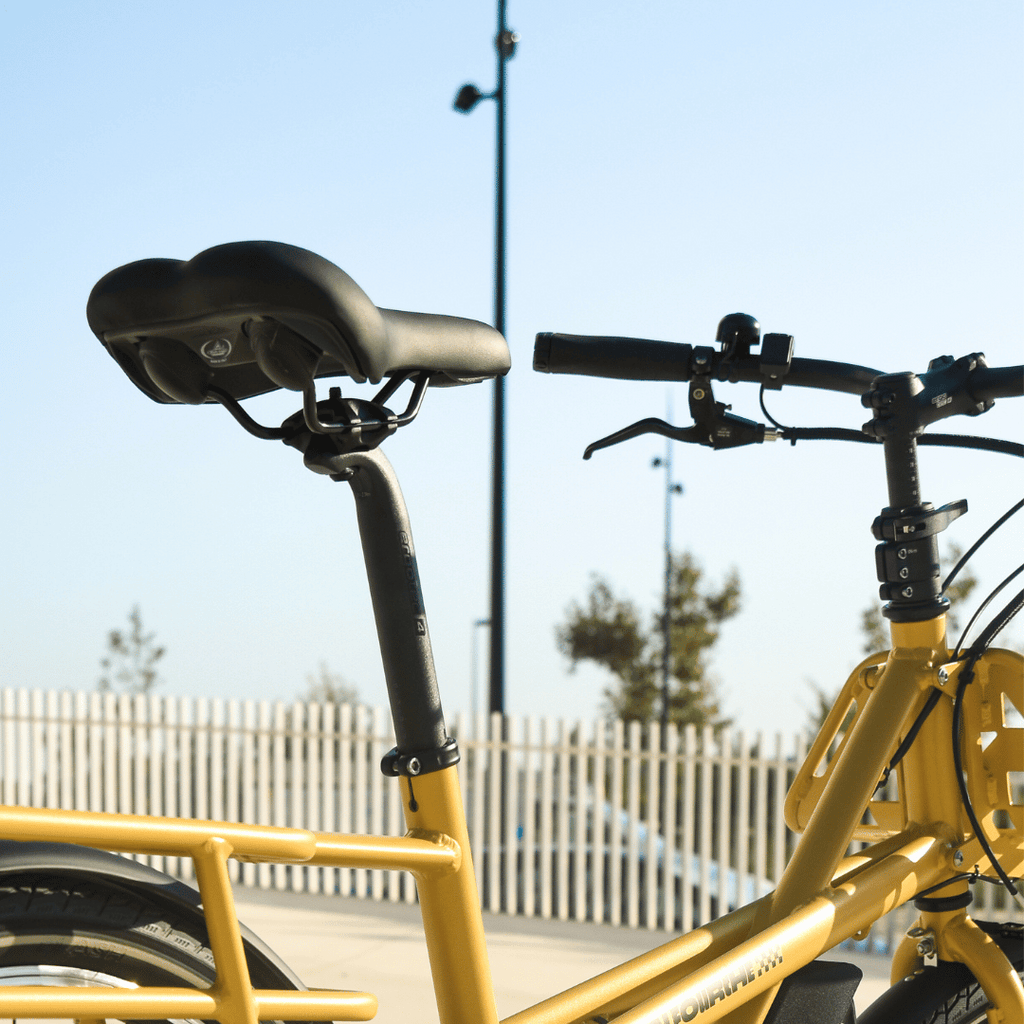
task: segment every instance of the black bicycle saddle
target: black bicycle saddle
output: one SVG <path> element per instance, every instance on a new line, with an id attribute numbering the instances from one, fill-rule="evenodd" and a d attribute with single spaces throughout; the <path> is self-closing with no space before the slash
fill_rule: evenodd
<path id="1" fill-rule="evenodd" d="M 207 249 L 190 260 L 150 259 L 127 264 L 106 274 L 92 290 L 87 307 L 89 326 L 136 385 L 155 401 L 195 404 L 211 401 L 211 387 L 239 400 L 283 387 L 299 391 L 313 377 L 348 375 L 358 382 L 411 373 L 429 372 L 431 385 L 467 384 L 506 373 L 510 365 L 508 346 L 502 336 L 488 325 L 467 319 L 378 308 L 346 273 L 329 261 L 309 251 L 278 242 L 252 241 L 226 244 Z"/>

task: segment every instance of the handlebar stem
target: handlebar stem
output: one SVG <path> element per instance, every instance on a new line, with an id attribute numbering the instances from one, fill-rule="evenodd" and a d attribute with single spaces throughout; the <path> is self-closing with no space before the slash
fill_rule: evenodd
<path id="1" fill-rule="evenodd" d="M 971 361 L 955 367 L 952 360 L 936 361 L 932 372 L 921 377 L 913 373 L 880 374 L 861 401 L 873 411 L 873 420 L 864 426 L 864 432 L 882 438 L 889 505 L 873 523 L 873 534 L 881 542 L 876 548 L 876 566 L 881 598 L 889 602 L 882 613 L 892 621 L 924 621 L 943 614 L 950 604 L 941 594 L 938 534 L 966 510 L 966 501 L 938 509 L 922 501 L 916 438 L 925 422 L 943 417 L 943 407 L 954 402 L 940 385 L 949 385 L 950 369 L 963 379 L 977 364 L 972 356 Z"/>
<path id="2" fill-rule="evenodd" d="M 896 510 L 909 510 L 921 506 L 921 494 L 917 445 L 916 439 L 913 435 L 900 434 L 886 438 L 884 445 L 884 456 L 889 508 Z"/>

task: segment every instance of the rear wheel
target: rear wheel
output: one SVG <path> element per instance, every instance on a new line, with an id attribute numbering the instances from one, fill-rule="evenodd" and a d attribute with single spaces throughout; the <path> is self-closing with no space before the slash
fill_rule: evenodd
<path id="1" fill-rule="evenodd" d="M 4 878 L 0 890 L 0 986 L 35 984 L 63 987 L 102 985 L 113 987 L 161 986 L 207 988 L 213 984 L 216 972 L 203 923 L 136 894 L 99 881 L 29 875 Z M 253 985 L 262 988 L 295 988 L 293 982 L 268 965 L 249 960 Z"/>

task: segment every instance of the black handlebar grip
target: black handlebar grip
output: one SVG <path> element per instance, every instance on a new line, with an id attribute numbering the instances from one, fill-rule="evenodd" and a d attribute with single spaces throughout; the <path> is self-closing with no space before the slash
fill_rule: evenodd
<path id="1" fill-rule="evenodd" d="M 540 372 L 584 375 L 618 379 L 664 381 L 686 381 L 691 375 L 692 345 L 662 341 L 602 336 L 582 336 L 553 333 L 539 333 L 536 338 L 533 367 Z"/>

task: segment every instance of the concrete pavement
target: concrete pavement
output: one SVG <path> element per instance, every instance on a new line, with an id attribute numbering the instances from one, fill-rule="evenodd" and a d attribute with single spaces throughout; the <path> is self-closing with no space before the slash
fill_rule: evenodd
<path id="1" fill-rule="evenodd" d="M 422 937 L 418 907 L 357 900 L 344 897 L 246 889 L 235 891 L 239 918 L 269 944 L 309 987 L 356 989 L 375 993 L 381 1006 L 375 1021 L 386 1024 L 436 1024 L 437 1018 L 426 951 Z M 666 941 L 664 934 L 600 925 L 526 919 L 487 914 L 485 920 L 499 1018 L 504 1018 Z M 860 1012 L 888 987 L 888 962 L 880 957 L 844 951 L 829 957 L 855 963 L 865 973 L 855 1000 Z"/>

